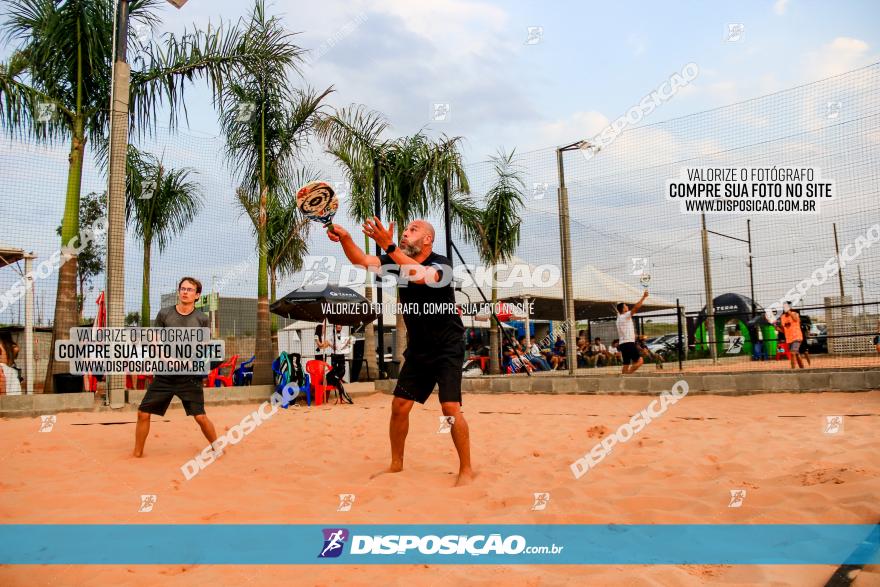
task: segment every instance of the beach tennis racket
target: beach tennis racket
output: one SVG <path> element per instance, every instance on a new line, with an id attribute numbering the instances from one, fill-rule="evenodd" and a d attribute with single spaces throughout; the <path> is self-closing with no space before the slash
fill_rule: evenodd
<path id="1" fill-rule="evenodd" d="M 324 228 L 331 228 L 333 218 L 338 210 L 338 199 L 333 189 L 327 182 L 319 181 L 314 181 L 308 183 L 299 189 L 296 196 L 296 206 L 306 218 L 322 224 Z"/>
<path id="2" fill-rule="evenodd" d="M 651 280 L 651 276 L 648 272 L 643 272 L 641 275 L 639 280 L 642 287 L 646 290 L 648 289 Z"/>

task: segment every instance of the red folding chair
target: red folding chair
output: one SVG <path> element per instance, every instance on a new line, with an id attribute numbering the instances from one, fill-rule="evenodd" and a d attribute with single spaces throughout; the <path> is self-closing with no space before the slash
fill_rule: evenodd
<path id="1" fill-rule="evenodd" d="M 786 360 L 790 360 L 790 352 L 789 345 L 785 342 L 779 342 L 777 345 L 776 360 L 780 360 L 784 357 Z"/>
<path id="2" fill-rule="evenodd" d="M 306 371 L 309 376 L 311 384 L 314 390 L 315 405 L 320 405 L 329 398 L 329 392 L 335 390 L 338 397 L 338 391 L 335 386 L 324 383 L 327 373 L 332 370 L 332 366 L 323 361 L 317 360 L 309 360 L 305 366 Z"/>
<path id="3" fill-rule="evenodd" d="M 222 386 L 233 387 L 233 376 L 239 355 L 233 355 L 232 357 L 211 371 L 208 377 L 208 387 L 218 387 Z M 227 375 L 221 374 L 221 369 L 230 369 Z"/>

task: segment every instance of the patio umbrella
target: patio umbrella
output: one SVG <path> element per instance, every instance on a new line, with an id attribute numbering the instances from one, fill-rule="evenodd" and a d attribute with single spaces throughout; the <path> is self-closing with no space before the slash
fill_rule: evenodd
<path id="1" fill-rule="evenodd" d="M 320 323 L 326 320 L 329 324 L 348 326 L 360 326 L 371 322 L 377 318 L 378 314 L 366 298 L 350 288 L 333 285 L 328 285 L 317 291 L 310 289 L 298 288 L 279 299 L 270 306 L 270 311 L 275 314 L 286 318 Z"/>

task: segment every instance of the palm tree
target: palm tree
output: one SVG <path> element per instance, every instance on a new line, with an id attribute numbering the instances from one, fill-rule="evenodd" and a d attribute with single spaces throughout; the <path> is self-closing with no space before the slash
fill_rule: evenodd
<path id="1" fill-rule="evenodd" d="M 494 266 L 499 263 L 507 262 L 512 258 L 519 243 L 521 223 L 519 212 L 524 203 L 524 193 L 525 185 L 521 177 L 521 173 L 514 161 L 515 150 L 508 154 L 502 150 L 495 156 L 491 157 L 497 178 L 486 194 L 485 208 L 480 211 L 479 218 L 468 233 L 477 246 L 481 261 L 493 269 L 491 302 L 494 307 L 498 300 L 498 293 L 495 278 Z M 490 372 L 496 374 L 500 372 L 499 359 L 500 355 L 498 329 L 493 324 L 490 330 Z"/>
<path id="2" fill-rule="evenodd" d="M 275 359 L 271 341 L 268 281 L 268 233 L 270 201 L 294 196 L 296 176 L 295 167 L 300 150 L 305 145 L 323 101 L 333 88 L 322 91 L 293 89 L 287 75 L 303 60 L 303 50 L 292 43 L 292 37 L 275 17 L 267 18 L 263 0 L 257 0 L 245 35 L 260 49 L 252 58 L 249 64 L 222 94 L 222 112 L 220 122 L 226 141 L 227 158 L 239 180 L 238 198 L 256 202 L 256 229 L 258 257 L 257 288 L 257 324 L 255 345 L 254 384 L 270 384 L 272 380 L 271 362 Z"/>
<path id="3" fill-rule="evenodd" d="M 199 186 L 189 178 L 195 173 L 189 168 L 166 168 L 158 158 L 148 153 L 131 155 L 134 148 L 129 148 L 129 166 L 126 213 L 127 223 L 132 224 L 136 235 L 143 240 L 143 255 L 142 297 L 140 315 L 141 326 L 149 327 L 151 322 L 150 299 L 150 281 L 152 244 L 156 244 L 160 252 L 164 250 L 174 236 L 182 232 L 184 228 L 192 222 L 202 205 Z"/>
<path id="4" fill-rule="evenodd" d="M 434 142 L 421 131 L 413 136 L 400 138 L 387 144 L 380 159 L 382 169 L 381 182 L 386 217 L 396 223 L 399 241 L 407 225 L 413 220 L 427 216 L 433 210 L 442 209 L 444 183 L 449 180 L 456 195 L 450 202 L 453 212 L 452 217 L 461 225 L 466 225 L 473 215 L 465 212 L 473 210 L 468 199 L 462 196 L 470 190 L 459 150 L 461 137 L 443 138 Z M 395 359 L 401 362 L 406 338 L 406 330 L 402 314 L 398 314 L 396 322 Z"/>
<path id="5" fill-rule="evenodd" d="M 18 43 L 8 60 L 0 65 L 0 122 L 12 136 L 30 136 L 43 141 L 70 141 L 70 150 L 61 241 L 63 246 L 74 238 L 79 228 L 79 205 L 85 150 L 88 142 L 100 147 L 108 133 L 110 89 L 112 80 L 114 13 L 114 0 L 9 0 L 6 4 L 6 21 L 2 25 L 6 40 Z M 250 54 L 259 50 L 233 27 L 215 29 L 196 30 L 177 36 L 166 34 L 161 40 L 142 43 L 132 28 L 129 34 L 131 63 L 130 124 L 134 132 L 142 134 L 154 128 L 159 110 L 167 110 L 173 127 L 181 110 L 185 112 L 184 91 L 187 82 L 200 78 L 207 79 L 216 96 L 234 67 L 244 64 Z M 52 342 L 65 338 L 76 321 L 76 288 L 77 262 L 74 256 L 59 269 Z M 158 22 L 157 11 L 160 0 L 130 0 L 130 22 L 151 28 Z M 46 393 L 53 391 L 53 374 L 64 369 L 50 354 L 45 386 Z"/>
<path id="6" fill-rule="evenodd" d="M 444 183 L 449 180 L 452 194 L 451 209 L 458 225 L 463 226 L 475 221 L 474 207 L 465 196 L 469 188 L 459 149 L 461 139 L 443 137 L 437 141 L 432 141 L 422 132 L 393 140 L 381 140 L 381 136 L 389 126 L 380 114 L 355 105 L 324 118 L 318 124 L 318 131 L 328 146 L 328 151 L 346 168 L 352 188 L 352 205 L 350 211 L 356 220 L 361 221 L 374 216 L 373 185 L 375 174 L 379 176 L 382 209 L 386 219 L 396 223 L 398 242 L 408 223 L 442 206 Z M 396 316 L 395 359 L 401 361 L 407 333 L 402 314 Z M 365 342 L 368 349 L 374 348 L 368 338 Z M 365 237 L 365 250 L 370 242 Z M 368 361 L 373 357 L 370 351 Z"/>
<path id="7" fill-rule="evenodd" d="M 380 138 L 389 125 L 381 114 L 368 110 L 364 105 L 356 105 L 340 109 L 332 115 L 321 118 L 316 125 L 317 132 L 327 144 L 327 152 L 334 156 L 345 169 L 349 185 L 350 201 L 348 214 L 360 224 L 374 216 L 374 174 L 379 172 L 377 162 L 381 159 L 386 143 Z M 361 372 L 363 381 L 378 377 L 377 345 L 374 327 L 372 322 L 365 326 L 364 336 L 367 370 Z M 373 299 L 373 276 L 371 272 L 368 276 L 369 281 L 365 286 L 365 297 L 371 303 Z M 364 234 L 364 251 L 369 251 L 369 238 Z M 383 344 L 379 344 L 380 352 L 384 352 Z"/>
<path id="8" fill-rule="evenodd" d="M 267 198 L 266 252 L 269 284 L 270 305 L 277 300 L 277 283 L 279 279 L 286 277 L 302 269 L 304 255 L 308 254 L 307 240 L 310 222 L 300 214 L 295 200 L 289 192 Z M 239 205 L 251 221 L 256 233 L 259 227 L 259 199 L 254 197 L 252 193 L 239 188 L 237 195 Z M 303 185 L 318 178 L 314 171 L 307 169 L 299 169 L 294 185 Z M 277 355 L 277 316 L 271 316 L 271 331 L 273 350 L 273 355 Z"/>

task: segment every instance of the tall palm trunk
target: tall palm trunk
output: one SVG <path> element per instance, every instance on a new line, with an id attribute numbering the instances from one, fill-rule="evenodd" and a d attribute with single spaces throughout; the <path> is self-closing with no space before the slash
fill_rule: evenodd
<path id="1" fill-rule="evenodd" d="M 366 363 L 366 370 L 361 369 L 359 381 L 370 381 L 378 378 L 378 354 L 376 351 L 376 333 L 372 322 L 366 325 L 364 335 L 364 355 Z M 373 302 L 373 284 L 374 280 L 373 273 L 367 272 L 367 280 L 364 291 L 365 298 L 371 303 Z M 365 251 L 369 251 L 369 238 L 365 236 Z M 384 352 L 380 345 L 379 352 Z"/>
<path id="2" fill-rule="evenodd" d="M 270 317 L 270 322 L 272 345 L 273 358 L 279 354 L 278 339 L 278 320 L 276 315 L 272 314 Z M 275 302 L 277 298 L 277 280 L 275 268 L 271 267 L 269 271 L 270 289 L 270 304 Z"/>
<path id="3" fill-rule="evenodd" d="M 61 236 L 61 248 L 65 248 L 79 232 L 79 209 L 84 153 L 86 142 L 84 135 L 84 120 L 78 116 L 74 121 L 69 163 L 69 169 Z M 69 329 L 78 324 L 77 277 L 77 257 L 73 256 L 61 265 L 58 276 L 56 301 L 54 313 L 52 342 L 50 348 L 54 348 L 56 341 L 69 339 Z M 44 393 L 54 393 L 54 374 L 68 372 L 67 363 L 55 362 L 54 353 L 50 353 L 44 385 Z"/>
<path id="4" fill-rule="evenodd" d="M 259 385 L 267 385 L 273 382 L 271 364 L 274 359 L 271 335 L 269 305 L 267 247 L 267 196 L 268 188 L 264 186 L 261 190 L 258 231 L 258 252 L 259 256 L 258 267 L 257 296 L 257 319 L 255 343 L 255 357 L 253 383 Z"/>
<path id="5" fill-rule="evenodd" d="M 84 320 L 84 304 L 86 295 L 85 292 L 85 280 L 84 276 L 78 273 L 78 292 L 77 296 L 78 310 L 78 319 L 81 324 Z"/>
<path id="6" fill-rule="evenodd" d="M 500 354 L 499 341 L 499 328 L 490 314 L 490 328 L 489 332 L 490 350 L 489 369 L 491 374 L 500 374 L 500 363 L 499 358 Z M 494 264 L 492 270 L 492 289 L 491 296 L 492 310 L 494 311 L 497 303 L 498 295 Z"/>
<path id="7" fill-rule="evenodd" d="M 149 327 L 151 323 L 150 296 L 151 251 L 152 235 L 148 229 L 144 236 L 142 291 L 141 312 L 141 327 Z"/>

